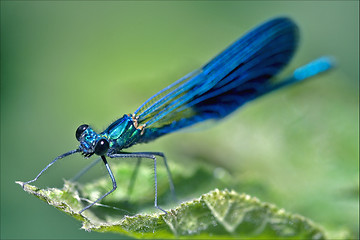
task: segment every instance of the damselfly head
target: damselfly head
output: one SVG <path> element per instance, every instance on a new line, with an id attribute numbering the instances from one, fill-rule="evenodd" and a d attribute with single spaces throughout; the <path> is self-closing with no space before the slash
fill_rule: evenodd
<path id="1" fill-rule="evenodd" d="M 92 156 L 94 154 L 101 156 L 105 155 L 107 152 L 109 148 L 109 141 L 105 138 L 102 136 L 98 134 L 90 127 L 86 124 L 82 124 L 84 125 L 79 126 L 76 131 L 76 137 L 79 142 L 80 142 L 79 149 L 82 153 L 82 155 L 88 158 Z"/>

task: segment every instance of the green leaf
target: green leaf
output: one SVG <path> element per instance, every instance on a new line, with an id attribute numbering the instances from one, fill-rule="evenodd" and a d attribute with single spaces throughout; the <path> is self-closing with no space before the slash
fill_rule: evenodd
<path id="1" fill-rule="evenodd" d="M 156 212 L 151 214 L 147 213 L 137 214 L 133 216 L 121 215 L 117 209 L 101 207 L 93 207 L 81 214 L 77 213 L 86 205 L 81 200 L 76 184 L 66 181 L 63 189 L 50 188 L 42 189 L 29 185 L 24 185 L 24 190 L 45 201 L 49 204 L 75 218 L 83 223 L 82 228 L 88 231 L 109 232 L 114 232 L 137 238 L 211 238 L 215 239 L 222 238 L 261 238 L 322 239 L 326 238 L 324 232 L 309 220 L 301 216 L 289 213 L 271 204 L 261 202 L 257 199 L 246 194 L 239 194 L 234 191 L 225 190 L 221 191 L 217 189 L 201 196 L 200 198 L 185 202 L 174 208 L 168 210 L 168 214 Z M 22 181 L 17 184 L 23 185 Z"/>

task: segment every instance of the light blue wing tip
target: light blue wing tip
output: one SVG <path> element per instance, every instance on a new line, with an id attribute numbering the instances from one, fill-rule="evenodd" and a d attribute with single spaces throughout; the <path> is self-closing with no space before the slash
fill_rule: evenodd
<path id="1" fill-rule="evenodd" d="M 308 78 L 326 71 L 332 68 L 336 65 L 336 63 L 335 59 L 331 56 L 323 56 L 301 67 L 300 67 L 294 71 L 294 77 L 298 80 L 302 80 Z"/>
<path id="2" fill-rule="evenodd" d="M 315 61 L 321 63 L 321 61 L 324 65 L 327 64 L 328 68 L 326 70 L 330 69 L 336 66 L 337 63 L 335 58 L 332 56 L 323 56 L 319 58 L 313 61 Z"/>

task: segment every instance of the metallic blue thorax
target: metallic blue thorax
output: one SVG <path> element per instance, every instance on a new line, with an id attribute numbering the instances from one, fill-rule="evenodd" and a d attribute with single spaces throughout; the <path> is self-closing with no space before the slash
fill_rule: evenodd
<path id="1" fill-rule="evenodd" d="M 101 135 L 109 140 L 110 146 L 110 150 L 114 151 L 118 151 L 124 148 L 128 148 L 137 142 L 140 138 L 142 134 L 142 128 L 136 128 L 136 122 L 133 118 L 128 115 L 124 115 L 123 117 L 119 119 L 114 122 L 105 130 L 99 135 Z"/>

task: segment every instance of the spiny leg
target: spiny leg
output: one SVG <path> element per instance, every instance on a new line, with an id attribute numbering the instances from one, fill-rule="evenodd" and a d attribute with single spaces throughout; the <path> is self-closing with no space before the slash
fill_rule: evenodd
<path id="1" fill-rule="evenodd" d="M 80 214 L 84 211 L 88 209 L 95 204 L 100 201 L 105 197 L 114 191 L 117 187 L 116 181 L 108 163 L 105 157 L 106 156 L 101 156 L 101 158 L 103 161 L 109 174 L 113 184 L 113 186 L 112 190 L 111 190 L 105 194 L 89 205 L 82 209 L 79 213 Z"/>
<path id="2" fill-rule="evenodd" d="M 74 149 L 76 150 L 72 150 L 61 155 L 57 157 L 51 162 L 43 169 L 41 171 L 34 179 L 28 181 L 23 183 L 22 187 L 24 188 L 25 185 L 35 181 L 41 176 L 43 172 L 44 172 L 52 165 L 58 160 L 73 154 L 80 151 L 79 149 Z"/>
<path id="3" fill-rule="evenodd" d="M 77 173 L 71 180 L 73 182 L 77 181 L 82 176 L 93 167 L 102 160 L 101 157 L 99 157 L 92 162 Z M 138 158 L 135 168 L 130 179 L 130 182 L 128 188 L 128 195 L 130 196 L 133 190 L 135 181 L 138 173 L 138 170 L 140 166 L 141 162 L 141 158 Z"/>
<path id="4" fill-rule="evenodd" d="M 166 156 L 161 152 L 136 152 L 133 154 L 140 154 L 153 155 L 157 156 L 162 157 L 163 161 L 164 159 L 164 164 L 168 175 L 169 185 L 172 196 L 175 202 L 176 200 L 176 198 L 175 187 L 174 187 L 172 175 L 170 169 L 168 165 Z M 132 154 L 131 152 L 130 154 Z"/>
<path id="5" fill-rule="evenodd" d="M 118 154 L 109 154 L 107 155 L 111 158 L 145 158 L 152 159 L 154 162 L 154 170 L 155 188 L 155 197 L 154 204 L 155 208 L 156 208 L 162 211 L 166 214 L 168 213 L 164 210 L 159 206 L 158 207 L 157 196 L 157 162 L 155 154 L 139 153 L 120 153 Z"/>

